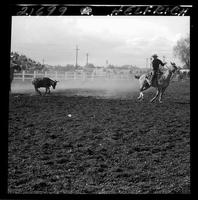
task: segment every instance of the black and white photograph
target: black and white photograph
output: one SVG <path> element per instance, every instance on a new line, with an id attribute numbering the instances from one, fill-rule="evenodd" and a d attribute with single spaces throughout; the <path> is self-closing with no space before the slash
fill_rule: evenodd
<path id="1" fill-rule="evenodd" d="M 190 158 L 190 17 L 182 9 L 179 15 L 118 15 L 124 8 L 105 15 L 94 15 L 94 9 L 90 6 L 82 6 L 78 15 L 31 15 L 35 9 L 28 8 L 29 15 L 11 15 L 10 52 L 10 67 L 8 137 L 8 194 L 191 194 Z M 68 12 L 63 6 L 58 12 Z M 47 12 L 53 12 L 51 7 Z"/>

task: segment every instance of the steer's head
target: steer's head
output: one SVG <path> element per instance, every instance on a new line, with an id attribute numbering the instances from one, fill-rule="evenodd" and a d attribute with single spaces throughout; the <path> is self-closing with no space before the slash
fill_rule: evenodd
<path id="1" fill-rule="evenodd" d="M 54 90 L 56 86 L 58 81 L 55 80 L 52 85 L 52 86 Z"/>

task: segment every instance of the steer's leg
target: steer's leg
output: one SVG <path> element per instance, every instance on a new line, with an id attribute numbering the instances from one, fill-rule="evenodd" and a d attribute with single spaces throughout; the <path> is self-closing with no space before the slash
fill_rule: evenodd
<path id="1" fill-rule="evenodd" d="M 45 91 L 45 96 L 47 94 L 48 88 L 46 86 Z"/>
<path id="2" fill-rule="evenodd" d="M 41 94 L 41 93 L 35 85 L 35 90 L 40 96 Z"/>
<path id="3" fill-rule="evenodd" d="M 50 93 L 50 91 L 49 87 L 46 87 L 45 95 Z"/>

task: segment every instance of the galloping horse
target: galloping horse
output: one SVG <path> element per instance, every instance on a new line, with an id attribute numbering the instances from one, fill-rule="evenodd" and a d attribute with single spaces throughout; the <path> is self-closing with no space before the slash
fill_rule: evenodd
<path id="1" fill-rule="evenodd" d="M 155 96 L 149 101 L 152 102 L 159 96 L 159 102 L 162 103 L 162 97 L 164 93 L 170 82 L 171 78 L 173 74 L 177 69 L 176 64 L 171 62 L 171 66 L 163 72 L 160 72 L 163 74 L 157 79 L 159 80 L 153 81 L 154 82 L 150 85 L 149 85 L 146 79 L 147 79 L 148 74 L 144 74 L 140 76 L 136 75 L 135 76 L 136 79 L 139 79 L 140 89 L 140 94 L 138 98 L 139 100 L 143 99 L 143 91 L 146 90 L 152 86 L 153 87 L 157 89 Z"/>
<path id="2" fill-rule="evenodd" d="M 21 71 L 21 66 L 17 65 L 18 64 L 11 63 L 10 70 L 10 82 L 9 91 L 11 91 L 11 84 L 13 80 L 14 76 L 15 69 L 18 73 L 19 72 Z"/>

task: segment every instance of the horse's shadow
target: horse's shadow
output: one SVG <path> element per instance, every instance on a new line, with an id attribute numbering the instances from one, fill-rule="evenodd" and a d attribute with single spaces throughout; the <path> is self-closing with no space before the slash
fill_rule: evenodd
<path id="1" fill-rule="evenodd" d="M 178 101 L 174 101 L 171 103 L 182 104 L 180 105 L 190 104 L 190 100 L 189 102 L 182 102 Z"/>

